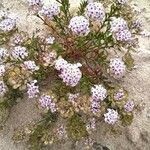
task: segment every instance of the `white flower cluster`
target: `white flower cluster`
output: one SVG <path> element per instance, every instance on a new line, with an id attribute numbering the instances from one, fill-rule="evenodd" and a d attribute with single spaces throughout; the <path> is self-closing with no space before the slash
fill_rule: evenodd
<path id="1" fill-rule="evenodd" d="M 129 0 L 117 0 L 119 4 L 126 4 L 128 1 Z"/>
<path id="2" fill-rule="evenodd" d="M 6 70 L 5 69 L 5 65 L 1 64 L 0 67 L 0 76 L 3 76 Z"/>
<path id="3" fill-rule="evenodd" d="M 29 98 L 34 98 L 38 96 L 39 92 L 39 86 L 36 85 L 37 81 L 38 80 L 34 80 L 29 83 L 27 83 L 27 93 Z"/>
<path id="4" fill-rule="evenodd" d="M 112 58 L 114 59 L 110 59 L 109 70 L 110 75 L 114 77 L 116 79 L 120 79 L 125 75 L 126 71 L 126 67 L 123 61 L 119 58 Z"/>
<path id="5" fill-rule="evenodd" d="M 130 32 L 126 21 L 122 18 L 117 18 L 113 17 L 111 23 L 110 22 L 111 28 L 110 27 L 111 32 L 115 35 L 114 36 L 118 41 L 127 42 L 132 40 L 132 36 L 131 32 Z"/>
<path id="6" fill-rule="evenodd" d="M 11 18 L 7 18 L 3 20 L 0 22 L 0 30 L 4 32 L 8 32 L 12 30 L 16 27 L 16 20 Z"/>
<path id="7" fill-rule="evenodd" d="M 104 85 L 95 85 L 95 86 L 91 88 L 92 97 L 91 100 L 91 110 L 93 113 L 97 113 L 99 111 L 100 107 L 100 102 L 104 100 L 107 96 L 107 90 L 102 86 Z"/>
<path id="8" fill-rule="evenodd" d="M 6 92 L 7 91 L 6 86 L 3 81 L 0 81 L 0 95 L 1 97 L 4 96 L 4 95 Z"/>
<path id="9" fill-rule="evenodd" d="M 14 47 L 14 48 L 11 53 L 12 57 L 16 60 L 20 60 L 24 59 L 28 56 L 28 52 L 26 48 L 21 46 L 18 46 Z"/>
<path id="10" fill-rule="evenodd" d="M 79 67 L 83 66 L 80 63 L 74 64 L 69 63 L 63 59 L 62 58 L 58 58 L 58 60 L 56 60 L 55 67 L 59 72 L 60 70 L 60 74 L 59 77 L 64 81 L 62 82 L 66 83 L 66 85 L 73 87 L 77 85 L 80 80 L 82 76 L 82 73 L 79 68 Z"/>
<path id="11" fill-rule="evenodd" d="M 49 5 L 44 5 L 40 11 L 39 10 L 39 14 L 43 16 L 45 19 L 49 19 L 52 20 L 54 16 L 55 16 L 59 15 L 60 11 L 60 6 L 59 8 L 58 4 L 53 2 L 54 3 L 47 4 Z"/>
<path id="12" fill-rule="evenodd" d="M 107 113 L 104 114 L 104 121 L 109 124 L 113 125 L 118 121 L 119 117 L 119 115 L 117 111 L 112 109 L 107 109 Z"/>
<path id="13" fill-rule="evenodd" d="M 103 22 L 105 18 L 105 10 L 102 4 L 98 2 L 92 2 L 94 3 L 89 3 L 86 8 L 85 13 L 86 16 L 92 20 L 96 21 Z"/>
<path id="14" fill-rule="evenodd" d="M 84 36 L 88 35 L 89 31 L 90 33 L 89 24 L 89 20 L 88 20 L 83 16 L 77 16 L 73 17 L 70 21 L 68 28 L 70 28 L 72 32 L 76 35 L 80 36 Z"/>
<path id="15" fill-rule="evenodd" d="M 118 100 L 122 100 L 124 98 L 125 94 L 123 89 L 122 88 L 118 90 L 114 95 L 114 99 L 118 101 Z"/>
<path id="16" fill-rule="evenodd" d="M 133 111 L 134 107 L 134 102 L 132 101 L 128 101 L 124 106 L 124 110 L 127 112 L 129 112 Z"/>
<path id="17" fill-rule="evenodd" d="M 39 66 L 36 65 L 34 61 L 28 60 L 30 61 L 24 61 L 23 65 L 24 69 L 26 69 L 32 72 L 39 70 Z"/>
<path id="18" fill-rule="evenodd" d="M 4 48 L 0 48 L 0 63 L 5 62 L 7 59 L 9 55 L 8 50 Z"/>
<path id="19" fill-rule="evenodd" d="M 17 34 L 14 34 L 10 40 L 11 47 L 12 46 L 21 45 L 24 41 L 25 35 L 24 35 L 20 33 L 15 33 Z"/>
<path id="20" fill-rule="evenodd" d="M 92 98 L 93 100 L 98 101 L 103 101 L 107 96 L 107 90 L 102 86 L 104 85 L 95 85 L 95 86 L 91 88 Z"/>
<path id="21" fill-rule="evenodd" d="M 41 106 L 44 108 L 50 109 L 52 113 L 56 112 L 57 108 L 56 110 L 56 105 L 52 100 L 52 98 L 48 95 L 42 95 L 39 100 Z"/>

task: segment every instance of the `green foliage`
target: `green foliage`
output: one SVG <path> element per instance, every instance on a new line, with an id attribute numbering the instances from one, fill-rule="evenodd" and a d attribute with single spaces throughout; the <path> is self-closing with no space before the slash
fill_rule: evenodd
<path id="1" fill-rule="evenodd" d="M 121 117 L 122 124 L 123 126 L 127 126 L 131 125 L 132 121 L 133 123 L 133 119 L 134 117 L 132 113 L 130 114 L 122 114 Z"/>
<path id="2" fill-rule="evenodd" d="M 77 114 L 76 114 L 73 116 L 68 120 L 67 129 L 69 137 L 76 141 L 82 139 L 83 137 L 87 137 L 88 135 L 87 131 L 86 130 L 86 126 L 84 122 L 83 122 L 81 117 Z"/>
<path id="3" fill-rule="evenodd" d="M 80 4 L 80 6 L 79 6 L 77 14 L 79 15 L 83 15 L 86 7 L 88 3 L 88 1 L 87 0 L 83 0 Z"/>

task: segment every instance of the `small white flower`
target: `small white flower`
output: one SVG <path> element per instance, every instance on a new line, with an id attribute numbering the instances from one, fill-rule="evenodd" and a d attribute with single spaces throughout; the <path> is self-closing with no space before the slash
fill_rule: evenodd
<path id="1" fill-rule="evenodd" d="M 9 18 L 2 20 L 0 23 L 0 30 L 2 30 L 4 32 L 8 32 L 12 30 L 16 27 L 16 21 L 14 19 Z"/>
<path id="2" fill-rule="evenodd" d="M 0 81 L 0 95 L 1 97 L 5 95 L 3 94 L 5 94 L 7 90 L 6 91 L 6 86 L 4 82 L 2 81 Z"/>
<path id="3" fill-rule="evenodd" d="M 39 92 L 39 86 L 35 85 L 37 82 L 37 80 L 34 80 L 29 83 L 27 83 L 27 93 L 29 98 L 34 98 L 38 96 Z"/>
<path id="4" fill-rule="evenodd" d="M 6 70 L 5 69 L 5 65 L 0 65 L 0 76 L 3 76 Z"/>
<path id="5" fill-rule="evenodd" d="M 16 46 L 16 48 L 15 46 L 11 53 L 12 57 L 17 60 L 21 60 L 26 58 L 28 55 L 27 49 L 24 47 L 20 46 Z"/>
<path id="6" fill-rule="evenodd" d="M 41 10 L 40 12 L 39 10 L 39 14 L 43 16 L 45 19 L 49 19 L 52 20 L 54 16 L 55 16 L 59 15 L 60 11 L 60 6 L 59 8 L 58 4 L 53 2 L 54 3 L 52 3 L 48 5 L 44 5 Z"/>
<path id="7" fill-rule="evenodd" d="M 27 61 L 24 61 L 23 65 L 24 63 L 24 68 L 32 72 L 39 70 L 39 66 L 36 65 L 34 61 L 29 61 L 31 60 Z"/>
<path id="8" fill-rule="evenodd" d="M 107 90 L 102 86 L 104 85 L 95 85 L 95 86 L 91 88 L 92 98 L 93 100 L 98 101 L 103 101 L 107 96 Z"/>
<path id="9" fill-rule="evenodd" d="M 45 41 L 46 44 L 53 44 L 55 39 L 56 38 L 50 36 L 46 38 Z"/>
<path id="10" fill-rule="evenodd" d="M 105 17 L 105 10 L 102 4 L 98 2 L 93 2 L 92 4 L 92 2 L 88 4 L 85 11 L 85 15 L 91 19 L 95 21 L 100 21 L 100 22 L 104 21 Z"/>
<path id="11" fill-rule="evenodd" d="M 120 79 L 125 75 L 126 71 L 126 67 L 123 61 L 119 58 L 112 58 L 114 59 L 110 59 L 109 70 L 110 75 L 114 77 L 116 79 Z"/>
<path id="12" fill-rule="evenodd" d="M 89 24 L 89 20 L 88 20 L 83 16 L 76 16 L 71 19 L 68 27 L 70 28 L 73 33 L 79 36 L 84 36 L 88 35 L 89 31 L 90 33 Z"/>
<path id="13" fill-rule="evenodd" d="M 124 106 L 124 110 L 127 112 L 129 112 L 133 111 L 134 107 L 134 102 L 132 101 L 128 101 Z"/>
<path id="14" fill-rule="evenodd" d="M 107 113 L 104 114 L 104 121 L 109 124 L 113 125 L 118 121 L 119 117 L 119 116 L 118 112 L 112 109 L 107 109 Z"/>

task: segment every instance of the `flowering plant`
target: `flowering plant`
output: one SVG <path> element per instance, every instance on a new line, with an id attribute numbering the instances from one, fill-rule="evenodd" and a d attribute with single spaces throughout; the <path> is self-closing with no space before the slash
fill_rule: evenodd
<path id="1" fill-rule="evenodd" d="M 129 94 L 120 84 L 126 74 L 131 71 L 134 65 L 134 61 L 131 54 L 138 46 L 138 39 L 136 35 L 143 33 L 141 22 L 137 20 L 137 12 L 128 4 L 127 0 L 103 0 L 95 2 L 91 2 L 83 1 L 80 5 L 76 13 L 71 13 L 69 0 L 58 0 L 54 3 L 44 4 L 42 0 L 29 0 L 29 11 L 43 21 L 48 28 L 49 35 L 39 36 L 35 34 L 30 38 L 26 33 L 18 31 L 16 27 L 16 20 L 10 16 L 5 12 L 1 12 L 0 21 L 0 44 L 3 46 L 0 49 L 0 74 L 1 78 L 0 85 L 0 93 L 1 97 L 6 97 L 6 99 L 0 103 L 10 107 L 14 101 L 26 91 L 29 98 L 36 98 L 39 108 L 43 110 L 44 118 L 34 129 L 31 133 L 30 138 L 32 148 L 39 148 L 44 145 L 47 145 L 64 138 L 70 138 L 74 140 L 79 140 L 83 137 L 89 137 L 91 129 L 95 129 L 95 125 L 100 118 L 105 122 L 111 126 L 118 122 L 127 125 L 132 122 L 133 116 L 134 102 L 128 98 Z M 56 129 L 59 119 L 63 119 L 65 123 Z M 46 91 L 41 90 L 45 86 L 50 88 Z"/>

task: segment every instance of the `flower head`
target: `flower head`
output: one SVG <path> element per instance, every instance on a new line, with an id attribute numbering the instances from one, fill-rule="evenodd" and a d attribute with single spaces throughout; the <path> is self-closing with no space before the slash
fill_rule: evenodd
<path id="1" fill-rule="evenodd" d="M 102 4 L 98 2 L 93 2 L 92 4 L 92 2 L 88 4 L 85 11 L 85 15 L 91 19 L 95 21 L 100 21 L 100 22 L 104 21 L 105 17 L 105 10 Z"/>
<path id="2" fill-rule="evenodd" d="M 57 57 L 59 58 L 55 61 L 55 69 L 59 71 L 66 67 L 66 65 L 69 63 L 61 57 Z"/>
<path id="3" fill-rule="evenodd" d="M 64 67 L 63 67 L 59 76 L 63 81 L 65 84 L 66 82 L 66 85 L 73 87 L 77 85 L 80 80 L 82 76 L 82 73 L 79 68 L 79 67 L 83 66 L 79 63 L 75 64 L 71 64 L 69 63 Z"/>
<path id="4" fill-rule="evenodd" d="M 132 101 L 128 101 L 124 106 L 124 110 L 127 112 L 131 112 L 134 108 L 134 102 Z"/>
<path id="5" fill-rule="evenodd" d="M 42 95 L 39 100 L 41 106 L 44 108 L 50 109 L 52 113 L 55 112 L 56 112 L 57 108 L 56 110 L 56 105 L 52 100 L 52 98 L 48 95 Z"/>
<path id="6" fill-rule="evenodd" d="M 7 18 L 3 20 L 0 22 L 0 30 L 2 30 L 4 32 L 8 32 L 12 30 L 16 27 L 16 20 L 9 18 Z"/>
<path id="7" fill-rule="evenodd" d="M 24 68 L 32 72 L 39 70 L 39 66 L 36 65 L 34 61 L 28 60 L 30 61 L 24 61 L 23 66 Z"/>
<path id="8" fill-rule="evenodd" d="M 50 36 L 46 38 L 45 41 L 46 44 L 53 44 L 55 39 L 56 38 Z"/>
<path id="9" fill-rule="evenodd" d="M 115 110 L 111 109 L 107 109 L 107 113 L 104 114 L 104 121 L 107 123 L 112 125 L 116 123 L 119 118 L 118 112 Z"/>
<path id="10" fill-rule="evenodd" d="M 111 29 L 110 27 L 111 32 L 115 33 L 116 32 L 128 29 L 128 26 L 126 21 L 122 18 L 121 17 L 117 18 L 113 17 L 111 23 L 110 21 Z"/>
<path id="11" fill-rule="evenodd" d="M 90 32 L 89 25 L 89 21 L 83 16 L 77 16 L 73 17 L 70 21 L 69 26 L 68 26 L 75 35 L 81 36 L 85 36 Z"/>
<path id="12" fill-rule="evenodd" d="M 36 85 L 37 81 L 38 80 L 34 80 L 29 83 L 27 83 L 27 93 L 29 98 L 34 98 L 38 96 L 39 92 L 39 86 Z"/>
<path id="13" fill-rule="evenodd" d="M 110 59 L 109 70 L 110 75 L 114 77 L 115 79 L 119 79 L 123 77 L 124 76 L 126 71 L 126 67 L 123 61 L 119 58 L 112 58 L 114 59 Z"/>
<path id="14" fill-rule="evenodd" d="M 99 101 L 103 101 L 107 96 L 107 90 L 102 86 L 104 85 L 95 85 L 95 86 L 91 88 L 92 98 L 94 100 Z"/>
<path id="15" fill-rule="evenodd" d="M 39 14 L 41 14 L 45 19 L 49 19 L 52 20 L 54 16 L 55 16 L 59 15 L 60 11 L 60 8 L 57 3 L 52 3 L 48 5 L 44 5 L 40 11 L 39 10 Z"/>
<path id="16" fill-rule="evenodd" d="M 15 46 L 11 53 L 12 57 L 16 60 L 20 60 L 25 59 L 28 55 L 27 49 L 24 47 L 20 46 L 16 46 L 16 48 Z"/>

